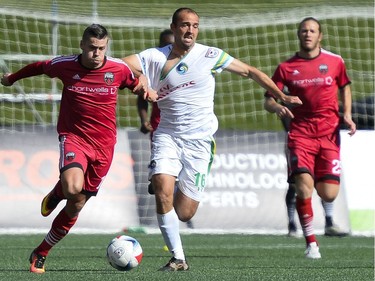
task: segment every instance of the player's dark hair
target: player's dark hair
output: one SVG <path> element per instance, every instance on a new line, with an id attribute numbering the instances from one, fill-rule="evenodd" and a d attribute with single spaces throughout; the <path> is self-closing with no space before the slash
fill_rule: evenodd
<path id="1" fill-rule="evenodd" d="M 313 21 L 317 23 L 318 25 L 318 29 L 320 34 L 321 32 L 321 25 L 320 23 L 316 18 L 312 17 L 307 17 L 303 19 L 299 24 L 298 29 L 298 33 L 301 29 L 302 24 L 306 22 L 307 21 Z"/>
<path id="2" fill-rule="evenodd" d="M 91 25 L 87 27 L 84 31 L 82 36 L 82 40 L 86 40 L 93 37 L 98 39 L 102 39 L 108 37 L 108 33 L 105 27 L 99 24 L 91 24 Z"/>
<path id="3" fill-rule="evenodd" d="M 171 43 L 170 42 L 168 39 L 169 36 L 173 36 L 173 33 L 171 29 L 167 29 L 163 30 L 160 34 L 159 39 L 159 47 L 163 47 Z"/>
<path id="4" fill-rule="evenodd" d="M 180 13 L 185 12 L 192 13 L 198 16 L 199 19 L 199 17 L 198 13 L 193 10 L 193 9 L 185 7 L 183 7 L 178 9 L 174 12 L 174 13 L 172 17 L 172 24 L 177 24 L 178 18 L 179 20 Z"/>

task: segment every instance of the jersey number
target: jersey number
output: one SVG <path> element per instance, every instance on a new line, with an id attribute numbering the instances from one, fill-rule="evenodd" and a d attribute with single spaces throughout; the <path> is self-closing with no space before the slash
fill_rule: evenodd
<path id="1" fill-rule="evenodd" d="M 197 190 L 202 191 L 204 189 L 205 185 L 206 178 L 206 174 L 197 173 L 196 175 L 195 173 L 195 186 L 199 189 Z"/>
<path id="2" fill-rule="evenodd" d="M 333 174 L 340 174 L 341 170 L 340 160 L 336 160 L 338 159 L 332 161 L 333 166 L 332 171 Z"/>

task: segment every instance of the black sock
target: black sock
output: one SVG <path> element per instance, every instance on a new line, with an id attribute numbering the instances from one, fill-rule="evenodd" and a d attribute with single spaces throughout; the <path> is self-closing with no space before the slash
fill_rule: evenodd
<path id="1" fill-rule="evenodd" d="M 333 226 L 333 222 L 332 217 L 330 217 L 326 216 L 325 219 L 326 223 L 326 227 L 332 227 Z"/>

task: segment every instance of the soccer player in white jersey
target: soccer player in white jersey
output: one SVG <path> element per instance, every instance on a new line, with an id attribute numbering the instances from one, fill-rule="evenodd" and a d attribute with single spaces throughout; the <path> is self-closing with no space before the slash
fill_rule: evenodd
<path id="1" fill-rule="evenodd" d="M 164 271 L 183 271 L 189 269 L 185 256 L 179 231 L 179 220 L 186 222 L 192 218 L 197 210 L 215 152 L 215 142 L 213 136 L 218 127 L 218 121 L 214 113 L 214 102 L 215 76 L 224 69 L 247 78 L 251 78 L 264 88 L 288 104 L 298 105 L 302 103 L 299 98 L 288 96 L 282 93 L 268 76 L 259 70 L 236 59 L 220 49 L 196 43 L 199 27 L 199 16 L 195 11 L 189 8 L 179 8 L 173 15 L 170 27 L 173 32 L 175 39 L 174 43 L 163 48 L 152 48 L 135 55 L 124 58 L 135 73 L 141 72 L 149 78 L 151 87 L 158 93 L 158 103 L 161 113 L 161 119 L 158 127 L 153 135 L 150 168 L 150 173 L 155 192 L 157 219 L 165 242 L 173 256 L 167 264 L 159 270 Z M 179 189 L 174 193 L 175 180 L 179 179 Z"/>

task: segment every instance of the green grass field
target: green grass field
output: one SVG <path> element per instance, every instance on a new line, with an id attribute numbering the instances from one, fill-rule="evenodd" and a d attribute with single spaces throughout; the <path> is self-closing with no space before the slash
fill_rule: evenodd
<path id="1" fill-rule="evenodd" d="M 186 254 L 190 267 L 190 271 L 173 273 L 157 272 L 158 268 L 166 263 L 170 257 L 162 248 L 164 244 L 160 234 L 136 234 L 132 236 L 137 238 L 143 248 L 144 256 L 140 266 L 129 272 L 121 272 L 114 269 L 108 264 L 105 256 L 107 243 L 117 234 L 109 235 L 93 235 L 71 234 L 55 246 L 48 257 L 46 263 L 46 274 L 38 275 L 28 272 L 29 265 L 28 260 L 29 255 L 33 248 L 43 239 L 44 235 L 0 235 L 0 249 L 2 253 L 0 260 L 0 280 L 8 281 L 31 280 L 59 281 L 72 280 L 150 280 L 154 281 L 161 280 L 206 280 L 262 280 L 313 281 L 317 280 L 342 281 L 367 281 L 374 280 L 374 237 L 357 237 L 331 238 L 319 236 L 322 260 L 308 260 L 304 258 L 304 240 L 300 238 L 289 238 L 285 236 L 253 235 L 218 235 L 186 234 L 182 236 Z"/>

